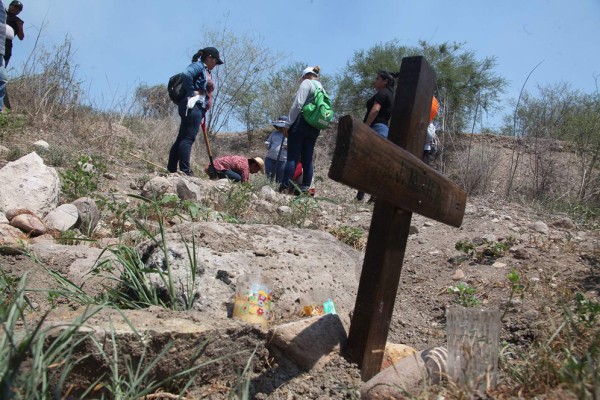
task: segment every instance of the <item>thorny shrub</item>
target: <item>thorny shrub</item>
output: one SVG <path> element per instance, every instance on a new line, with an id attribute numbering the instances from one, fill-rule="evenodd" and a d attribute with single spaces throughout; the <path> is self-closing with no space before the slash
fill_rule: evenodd
<path id="1" fill-rule="evenodd" d="M 62 188 L 62 195 L 68 200 L 74 200 L 81 197 L 88 196 L 97 190 L 102 173 L 106 170 L 105 166 L 99 159 L 93 160 L 91 156 L 86 155 L 80 157 L 76 163 L 70 168 L 60 173 Z"/>

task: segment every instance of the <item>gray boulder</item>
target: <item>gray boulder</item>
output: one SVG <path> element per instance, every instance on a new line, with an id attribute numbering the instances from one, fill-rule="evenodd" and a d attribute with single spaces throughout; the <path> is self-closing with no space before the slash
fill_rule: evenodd
<path id="1" fill-rule="evenodd" d="M 163 196 L 167 192 L 171 193 L 175 191 L 172 184 L 166 177 L 156 176 L 149 181 L 145 184 L 142 190 L 142 196 L 149 198 L 159 198 Z"/>
<path id="2" fill-rule="evenodd" d="M 83 197 L 76 200 L 72 203 L 77 209 L 78 215 L 78 219 L 75 225 L 83 234 L 90 236 L 95 229 L 98 224 L 100 217 L 100 213 L 98 208 L 94 200 L 88 197 Z"/>
<path id="3" fill-rule="evenodd" d="M 72 204 L 64 204 L 47 214 L 43 220 L 48 229 L 52 229 L 57 230 L 63 232 L 73 228 L 76 224 L 78 220 L 78 210 L 76 206 Z"/>
<path id="4" fill-rule="evenodd" d="M 33 152 L 13 162 L 10 162 L 0 170 L 0 182 L 2 182 L 2 190 L 0 190 L 0 210 L 4 210 L 22 208 L 26 208 L 38 215 L 43 216 L 57 207 L 60 193 L 60 180 L 58 174 L 55 169 L 45 165 L 41 157 Z"/>
<path id="5" fill-rule="evenodd" d="M 316 289 L 329 289 L 336 294 L 335 305 L 340 318 L 345 325 L 349 324 L 349 312 L 353 309 L 358 283 L 354 272 L 360 260 L 360 253 L 339 241 L 327 232 L 299 229 L 289 229 L 277 226 L 246 224 L 242 225 L 210 222 L 176 224 L 165 236 L 168 258 L 164 254 L 162 246 L 150 241 L 142 243 L 138 249 L 146 266 L 166 270 L 167 260 L 171 270 L 177 298 L 184 302 L 195 299 L 194 308 L 207 312 L 207 318 L 217 321 L 227 318 L 231 311 L 237 278 L 244 274 L 261 274 L 273 281 L 273 304 L 275 318 L 285 320 L 296 319 L 300 311 L 299 299 L 304 294 Z M 197 281 L 192 283 L 190 256 L 194 248 L 198 268 Z M 156 272 L 151 278 L 159 290 L 165 291 L 165 283 Z M 227 284 L 216 277 L 226 273 L 234 284 Z"/>
<path id="6" fill-rule="evenodd" d="M 201 199 L 202 193 L 202 189 L 200 186 L 188 179 L 181 178 L 176 181 L 176 189 L 178 197 L 182 200 L 188 200 L 197 201 Z"/>

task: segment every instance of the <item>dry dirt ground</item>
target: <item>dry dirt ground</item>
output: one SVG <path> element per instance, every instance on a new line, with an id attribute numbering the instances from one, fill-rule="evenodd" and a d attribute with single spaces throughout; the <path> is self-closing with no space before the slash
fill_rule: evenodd
<path id="1" fill-rule="evenodd" d="M 557 299 L 564 293 L 579 291 L 592 298 L 597 298 L 600 288 L 598 267 L 600 232 L 581 226 L 562 215 L 541 214 L 529 207 L 500 200 L 491 193 L 469 198 L 463 223 L 460 228 L 453 228 L 414 214 L 412 224 L 416 229 L 409 239 L 388 338 L 389 342 L 406 344 L 419 350 L 446 344 L 446 307 L 454 303 L 457 296 L 448 289 L 462 282 L 475 289 L 474 297 L 485 307 L 494 307 L 506 311 L 502 320 L 500 338 L 502 346 L 509 345 L 513 351 L 525 351 L 541 333 L 549 320 L 561 311 Z M 264 347 L 264 332 L 249 328 L 247 336 L 231 341 L 238 348 L 260 344 L 252 368 L 255 376 L 250 389 L 251 395 L 260 399 L 357 398 L 360 382 L 358 370 L 341 357 L 335 355 L 328 364 L 316 371 L 301 371 L 290 365 L 276 365 Z M 335 135 L 326 131 L 318 142 L 315 175 L 321 178 L 317 182 L 317 197 L 332 199 L 336 203 L 319 202 L 320 209 L 311 219 L 309 228 L 324 230 L 343 225 L 362 229 L 368 233 L 373 205 L 354 202 L 354 190 L 326 178 Z M 117 176 L 116 180 L 102 180 L 103 190 L 111 189 L 128 194 L 133 184 L 149 174 L 144 163 L 132 159 L 127 162 L 115 157 L 109 165 L 109 172 Z M 29 288 L 47 288 L 53 286 L 53 280 L 39 272 L 39 266 L 26 257 L 22 256 L 0 256 L 2 269 L 16 275 L 30 272 Z M 509 251 L 499 257 L 467 257 L 454 247 L 461 239 L 475 244 L 480 251 L 489 243 L 513 243 Z M 213 375 L 209 382 L 192 389 L 191 396 L 202 398 L 224 398 L 232 385 L 231 372 L 220 379 Z M 260 140 L 249 152 L 241 135 L 221 136 L 216 137 L 220 154 L 235 153 L 261 156 Z M 514 269 L 524 290 L 509 303 L 511 284 L 506 276 Z M 49 266 L 60 272 L 73 262 L 74 254 L 56 255 Z M 548 233 L 537 232 L 531 224 L 537 221 L 548 225 Z M 41 307 L 47 300 L 46 296 L 32 294 L 34 303 Z M 498 388 L 508 383 L 501 374 Z M 349 274 L 361 274 L 359 268 Z"/>

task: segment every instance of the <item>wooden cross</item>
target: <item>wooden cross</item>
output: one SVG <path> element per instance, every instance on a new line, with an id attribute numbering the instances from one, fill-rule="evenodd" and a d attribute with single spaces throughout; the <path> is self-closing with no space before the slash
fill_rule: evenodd
<path id="1" fill-rule="evenodd" d="M 421 161 L 435 82 L 435 73 L 423 57 L 409 57 L 403 59 L 398 79 L 388 140 L 383 139 L 362 122 L 349 116 L 342 117 L 339 122 L 337 139 L 333 161 L 329 171 L 329 178 L 374 195 L 376 199 L 356 301 L 351 323 L 346 351 L 348 358 L 360 366 L 362 379 L 366 381 L 379 372 L 383 357 L 397 292 L 413 212 L 456 227 L 461 226 L 466 202 L 466 193 L 454 183 Z"/>

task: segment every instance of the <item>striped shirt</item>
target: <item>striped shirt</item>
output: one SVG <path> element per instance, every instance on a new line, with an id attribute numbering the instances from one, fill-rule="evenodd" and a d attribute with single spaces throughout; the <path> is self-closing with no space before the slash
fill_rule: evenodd
<path id="1" fill-rule="evenodd" d="M 217 158 L 213 161 L 215 169 L 220 172 L 231 170 L 241 175 L 241 182 L 248 182 L 250 173 L 248 158 L 241 156 L 230 155 Z"/>

